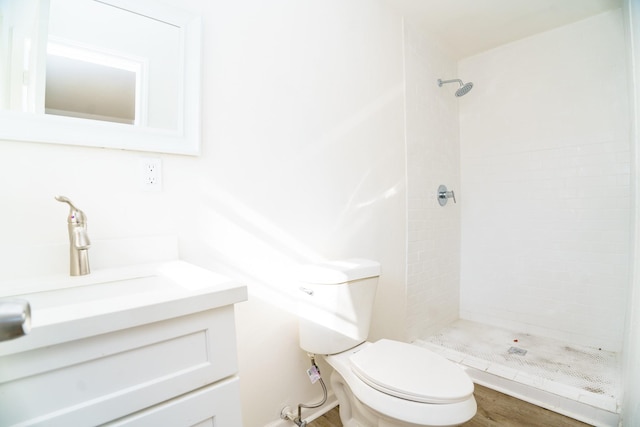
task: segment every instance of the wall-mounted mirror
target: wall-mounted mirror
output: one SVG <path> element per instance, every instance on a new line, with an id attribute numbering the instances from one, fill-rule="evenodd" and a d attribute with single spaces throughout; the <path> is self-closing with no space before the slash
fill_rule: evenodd
<path id="1" fill-rule="evenodd" d="M 197 155 L 200 148 L 200 17 L 156 0 L 0 0 L 0 139 L 56 143 Z"/>

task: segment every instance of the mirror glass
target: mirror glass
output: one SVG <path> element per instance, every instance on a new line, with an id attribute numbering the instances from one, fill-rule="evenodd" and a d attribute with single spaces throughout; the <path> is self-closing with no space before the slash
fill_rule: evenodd
<path id="1" fill-rule="evenodd" d="M 198 17 L 185 11 L 149 0 L 0 0 L 0 132 L 0 138 L 187 154 L 199 154 L 200 21 Z"/>

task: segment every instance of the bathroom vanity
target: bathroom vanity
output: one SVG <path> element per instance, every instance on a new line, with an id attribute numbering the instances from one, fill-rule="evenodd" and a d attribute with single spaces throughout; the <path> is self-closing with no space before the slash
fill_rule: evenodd
<path id="1" fill-rule="evenodd" d="M 0 343 L 0 425 L 5 426 L 213 426 L 240 427 L 241 422 L 234 314 L 234 304 L 247 299 L 246 288 L 223 276 L 181 261 L 157 263 L 94 271 L 89 277 L 46 279 L 63 281 L 52 290 L 16 295 L 29 301 L 32 312 L 32 330 L 27 336 Z M 20 287 L 27 290 L 33 284 L 23 280 Z"/>

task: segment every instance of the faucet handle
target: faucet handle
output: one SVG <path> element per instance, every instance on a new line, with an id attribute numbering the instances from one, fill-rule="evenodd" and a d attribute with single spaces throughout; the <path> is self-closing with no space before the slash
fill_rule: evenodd
<path id="1" fill-rule="evenodd" d="M 57 201 L 69 204 L 70 207 L 75 210 L 78 210 L 73 204 L 71 200 L 66 197 L 61 195 L 54 196 Z"/>
<path id="2" fill-rule="evenodd" d="M 76 223 L 81 225 L 86 222 L 86 216 L 83 211 L 82 211 L 75 206 L 71 200 L 66 197 L 58 194 L 55 198 L 58 202 L 67 203 L 70 207 L 70 212 L 68 218 L 68 223 Z"/>

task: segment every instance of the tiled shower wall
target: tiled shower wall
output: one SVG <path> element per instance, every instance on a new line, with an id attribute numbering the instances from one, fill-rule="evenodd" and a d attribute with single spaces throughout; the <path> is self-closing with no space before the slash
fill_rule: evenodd
<path id="1" fill-rule="evenodd" d="M 458 318 L 459 304 L 460 201 L 464 196 L 459 193 L 459 169 L 458 99 L 454 95 L 457 84 L 446 85 L 441 88 L 437 85 L 438 78 L 447 79 L 457 78 L 456 65 L 440 48 L 412 28 L 405 26 L 406 131 L 407 155 L 408 233 L 407 313 L 408 339 L 411 340 L 432 332 Z M 444 208 L 439 205 L 436 198 L 437 188 L 442 183 L 457 194 L 458 205 L 451 200 Z"/>
<path id="2" fill-rule="evenodd" d="M 459 73 L 476 84 L 466 103 L 460 103 L 462 240 L 461 255 L 461 317 L 495 325 L 508 326 L 558 339 L 619 351 L 621 347 L 628 290 L 630 218 L 630 144 L 624 33 L 621 11 L 613 11 L 461 60 Z"/>

